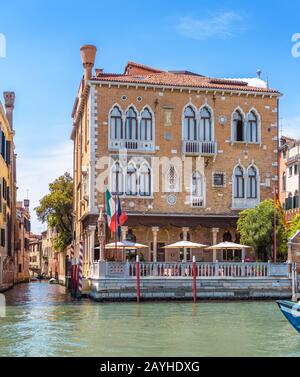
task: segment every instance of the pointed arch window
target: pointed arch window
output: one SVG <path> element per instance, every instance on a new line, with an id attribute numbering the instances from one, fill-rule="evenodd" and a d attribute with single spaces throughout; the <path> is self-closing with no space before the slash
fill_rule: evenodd
<path id="1" fill-rule="evenodd" d="M 115 106 L 111 112 L 110 117 L 110 129 L 111 139 L 116 140 L 124 139 L 123 138 L 123 128 L 122 113 L 120 109 L 116 106 Z"/>
<path id="2" fill-rule="evenodd" d="M 248 170 L 248 181 L 247 179 L 248 187 L 248 199 L 257 199 L 258 195 L 258 176 L 256 168 L 253 166 L 251 166 Z"/>
<path id="3" fill-rule="evenodd" d="M 189 106 L 185 109 L 184 116 L 184 132 L 185 140 L 192 141 L 196 141 L 198 137 L 197 132 L 197 125 L 196 116 L 195 112 L 191 106 Z"/>
<path id="4" fill-rule="evenodd" d="M 233 121 L 234 141 L 244 141 L 245 137 L 244 132 L 244 120 L 242 115 L 240 111 L 238 109 L 233 115 Z"/>
<path id="5" fill-rule="evenodd" d="M 113 195 L 119 194 L 117 195 L 123 195 L 124 179 L 123 174 L 123 170 L 120 165 L 118 161 L 117 163 L 114 164 L 112 168 L 111 181 L 111 190 Z"/>
<path id="6" fill-rule="evenodd" d="M 244 171 L 241 166 L 239 166 L 235 168 L 234 175 L 234 197 L 238 199 L 246 197 L 245 196 L 245 186 L 244 181 L 245 183 L 244 175 Z"/>
<path id="7" fill-rule="evenodd" d="M 251 111 L 249 115 L 248 116 L 248 141 L 252 143 L 257 143 L 258 141 L 258 118 L 254 111 Z"/>
<path id="8" fill-rule="evenodd" d="M 202 175 L 197 171 L 195 171 L 192 176 L 192 196 L 195 198 L 202 198 L 203 196 L 203 182 Z"/>
<path id="9" fill-rule="evenodd" d="M 139 190 L 140 196 L 145 196 L 143 197 L 151 196 L 151 170 L 147 165 L 143 165 L 140 170 L 139 179 Z"/>
<path id="10" fill-rule="evenodd" d="M 126 115 L 126 119 L 125 138 L 128 140 L 138 140 L 138 125 L 137 114 L 133 108 L 131 108 L 127 111 Z"/>
<path id="11" fill-rule="evenodd" d="M 126 195 L 129 196 L 136 196 L 138 192 L 137 191 L 137 170 L 134 164 L 130 163 L 127 168 L 126 181 Z"/>
<path id="12" fill-rule="evenodd" d="M 147 108 L 142 112 L 141 119 L 141 132 L 140 139 L 144 141 L 152 141 L 153 137 L 153 121 L 151 112 Z"/>
<path id="13" fill-rule="evenodd" d="M 208 142 L 212 141 L 212 117 L 211 113 L 208 109 L 208 108 L 205 107 L 201 109 L 200 114 L 200 127 L 201 141 L 208 141 Z"/>

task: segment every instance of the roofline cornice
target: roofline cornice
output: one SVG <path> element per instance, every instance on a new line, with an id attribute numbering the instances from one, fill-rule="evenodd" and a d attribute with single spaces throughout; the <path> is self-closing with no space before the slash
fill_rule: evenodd
<path id="1" fill-rule="evenodd" d="M 93 79 L 88 81 L 90 85 L 96 85 L 100 86 L 103 85 L 114 86 L 121 87 L 119 86 L 131 87 L 150 88 L 167 89 L 171 90 L 203 92 L 227 93 L 240 94 L 254 95 L 259 96 L 263 96 L 280 97 L 284 95 L 280 92 L 266 91 L 263 92 L 261 91 L 239 90 L 220 88 L 185 86 L 181 86 L 171 85 L 139 83 L 118 81 L 102 80 L 93 80 Z"/>

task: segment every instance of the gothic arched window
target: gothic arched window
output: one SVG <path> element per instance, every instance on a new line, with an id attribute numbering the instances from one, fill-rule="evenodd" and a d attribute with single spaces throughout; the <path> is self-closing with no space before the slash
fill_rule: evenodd
<path id="1" fill-rule="evenodd" d="M 123 170 L 120 165 L 119 162 L 116 162 L 113 166 L 111 172 L 111 191 L 113 195 L 117 195 L 116 194 L 122 195 L 124 191 L 123 186 L 124 188 L 124 183 Z"/>
<path id="2" fill-rule="evenodd" d="M 151 169 L 145 163 L 141 168 L 139 174 L 139 190 L 140 196 L 151 196 L 151 184 L 152 186 L 151 179 Z"/>
<path id="3" fill-rule="evenodd" d="M 244 129 L 244 120 L 242 115 L 240 111 L 238 109 L 233 115 L 233 127 L 234 137 L 234 141 L 243 141 L 245 140 Z"/>
<path id="4" fill-rule="evenodd" d="M 248 170 L 248 177 L 247 184 L 248 188 L 247 190 L 248 192 L 247 197 L 250 199 L 257 199 L 258 195 L 258 176 L 256 168 L 253 166 L 251 166 Z"/>
<path id="5" fill-rule="evenodd" d="M 196 116 L 195 112 L 191 106 L 189 106 L 185 109 L 184 116 L 184 134 L 185 140 L 192 141 L 194 141 L 198 139 L 197 130 L 197 125 Z"/>
<path id="6" fill-rule="evenodd" d="M 110 133 L 111 139 L 115 140 L 119 140 L 123 138 L 123 128 L 122 113 L 120 109 L 116 106 L 115 106 L 111 112 L 110 117 Z"/>
<path id="7" fill-rule="evenodd" d="M 126 121 L 125 136 L 126 140 L 132 141 L 133 140 L 138 140 L 138 125 L 137 114 L 133 108 L 131 108 L 127 111 L 126 116 Z"/>
<path id="8" fill-rule="evenodd" d="M 244 198 L 245 196 L 245 186 L 244 171 L 241 166 L 237 166 L 234 171 L 234 197 L 238 199 L 239 198 Z"/>
<path id="9" fill-rule="evenodd" d="M 197 171 L 195 171 L 192 176 L 192 196 L 198 198 L 202 198 L 203 196 L 203 182 L 202 175 Z"/>
<path id="10" fill-rule="evenodd" d="M 257 115 L 253 112 L 252 110 L 248 116 L 248 141 L 252 143 L 257 143 L 258 141 L 258 120 Z"/>
<path id="11" fill-rule="evenodd" d="M 152 141 L 153 137 L 153 122 L 152 115 L 148 109 L 147 108 L 142 112 L 141 117 L 141 122 L 140 135 L 140 139 L 144 141 Z"/>
<path id="12" fill-rule="evenodd" d="M 200 114 L 200 125 L 201 141 L 212 141 L 212 117 L 211 113 L 208 109 L 208 108 L 205 107 L 201 109 Z"/>
<path id="13" fill-rule="evenodd" d="M 127 168 L 126 181 L 126 195 L 129 196 L 136 196 L 137 194 L 137 172 L 136 168 L 134 164 L 130 163 Z"/>

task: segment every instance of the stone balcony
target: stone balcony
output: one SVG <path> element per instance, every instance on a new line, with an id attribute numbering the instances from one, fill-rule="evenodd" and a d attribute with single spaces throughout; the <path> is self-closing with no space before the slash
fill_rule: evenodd
<path id="1" fill-rule="evenodd" d="M 109 143 L 109 150 L 120 150 L 139 151 L 154 151 L 155 149 L 154 143 L 153 141 L 137 140 L 121 139 L 119 140 L 110 140 Z"/>
<path id="2" fill-rule="evenodd" d="M 183 154 L 189 156 L 213 156 L 217 155 L 217 143 L 213 141 L 194 141 L 184 140 L 183 143 Z"/>

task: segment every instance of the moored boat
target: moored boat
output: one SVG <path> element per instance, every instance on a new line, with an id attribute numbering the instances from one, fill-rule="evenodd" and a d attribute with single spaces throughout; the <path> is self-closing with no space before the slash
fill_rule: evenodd
<path id="1" fill-rule="evenodd" d="M 281 311 L 286 318 L 295 329 L 300 333 L 300 304 L 290 301 L 278 301 L 277 303 Z"/>
<path id="2" fill-rule="evenodd" d="M 49 284 L 59 284 L 59 282 L 54 278 L 53 278 L 49 280 Z"/>

